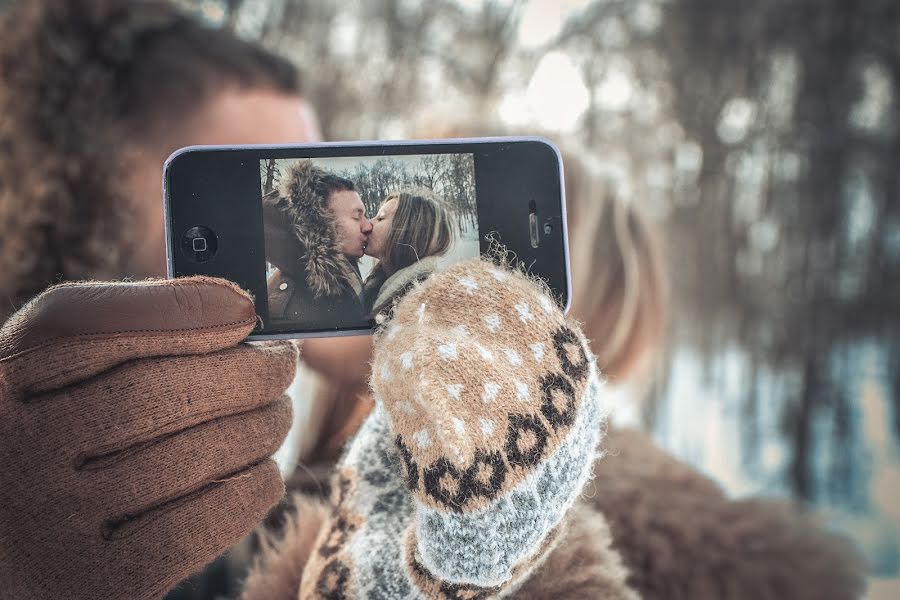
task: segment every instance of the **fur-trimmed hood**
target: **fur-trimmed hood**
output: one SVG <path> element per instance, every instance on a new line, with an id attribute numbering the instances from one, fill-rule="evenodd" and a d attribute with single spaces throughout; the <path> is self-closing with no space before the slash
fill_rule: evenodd
<path id="1" fill-rule="evenodd" d="M 279 189 L 263 196 L 263 207 L 267 260 L 283 271 L 304 279 L 315 298 L 336 297 L 353 288 L 348 278 L 349 260 L 340 252 L 334 220 L 325 203 L 315 190 L 320 169 L 307 159 L 296 163 L 289 168 Z"/>

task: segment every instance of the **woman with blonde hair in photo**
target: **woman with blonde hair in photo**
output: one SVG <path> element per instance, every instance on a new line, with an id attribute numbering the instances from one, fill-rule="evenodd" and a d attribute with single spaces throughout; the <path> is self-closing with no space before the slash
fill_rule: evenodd
<path id="1" fill-rule="evenodd" d="M 368 312 L 373 317 L 390 307 L 391 303 L 402 296 L 413 285 L 435 272 L 439 258 L 447 253 L 454 241 L 454 235 L 446 207 L 431 191 L 424 189 L 411 189 L 391 193 L 385 198 L 372 222 L 373 227 L 365 253 L 379 261 L 365 280 L 364 289 Z"/>

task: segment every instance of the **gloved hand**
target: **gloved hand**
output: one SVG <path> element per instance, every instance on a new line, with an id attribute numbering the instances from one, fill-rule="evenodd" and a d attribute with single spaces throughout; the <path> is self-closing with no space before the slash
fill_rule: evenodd
<path id="1" fill-rule="evenodd" d="M 290 403 L 283 393 L 294 375 L 297 353 L 290 343 L 258 345 L 240 343 L 254 327 L 256 318 L 251 298 L 231 283 L 207 278 L 132 283 L 73 283 L 51 288 L 18 311 L 0 331 L 0 598 L 30 599 L 156 598 L 251 531 L 283 494 L 283 483 L 271 457 L 290 426 Z"/>
<path id="2" fill-rule="evenodd" d="M 512 596 L 564 535 L 566 515 L 578 497 L 597 456 L 606 394 L 587 344 L 575 323 L 565 317 L 546 291 L 521 275 L 478 260 L 456 264 L 410 291 L 397 306 L 389 323 L 376 337 L 371 385 L 377 406 L 352 442 L 338 468 L 332 516 L 322 529 L 302 576 L 299 598 L 418 598 L 437 600 Z"/>

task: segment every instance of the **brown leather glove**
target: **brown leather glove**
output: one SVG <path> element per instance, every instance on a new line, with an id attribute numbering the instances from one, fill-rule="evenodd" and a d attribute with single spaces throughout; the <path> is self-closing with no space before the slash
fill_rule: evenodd
<path id="1" fill-rule="evenodd" d="M 23 307 L 0 330 L 0 598 L 33 599 L 157 598 L 248 533 L 283 494 L 283 482 L 270 458 L 290 426 L 290 404 L 283 392 L 294 376 L 297 352 L 291 343 L 260 345 L 238 343 L 254 328 L 256 317 L 250 296 L 224 280 L 192 278 L 171 281 L 65 284 L 51 289 Z"/>

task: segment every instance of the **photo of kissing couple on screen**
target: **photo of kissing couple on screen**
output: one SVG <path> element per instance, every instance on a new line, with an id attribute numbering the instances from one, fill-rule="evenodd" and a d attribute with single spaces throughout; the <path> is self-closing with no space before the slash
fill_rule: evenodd
<path id="1" fill-rule="evenodd" d="M 460 259 L 479 255 L 473 160 L 472 154 L 304 159 L 267 159 L 260 164 L 267 275 L 268 327 L 290 329 L 365 328 L 415 284 L 445 266 Z"/>

